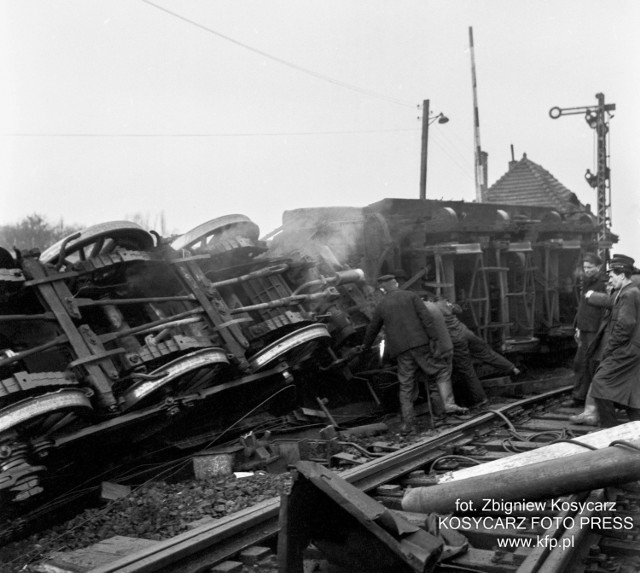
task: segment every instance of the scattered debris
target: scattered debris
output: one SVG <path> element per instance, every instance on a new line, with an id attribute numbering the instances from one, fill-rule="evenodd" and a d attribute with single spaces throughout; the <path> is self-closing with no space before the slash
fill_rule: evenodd
<path id="1" fill-rule="evenodd" d="M 375 573 L 426 572 L 433 571 L 443 550 L 445 541 L 410 523 L 401 516 L 391 511 L 330 471 L 313 462 L 301 462 L 296 465 L 297 474 L 291 492 L 281 503 L 281 530 L 278 542 L 279 572 L 284 573 L 303 573 L 303 560 L 304 552 L 310 542 L 321 551 L 329 562 L 352 572 Z"/>

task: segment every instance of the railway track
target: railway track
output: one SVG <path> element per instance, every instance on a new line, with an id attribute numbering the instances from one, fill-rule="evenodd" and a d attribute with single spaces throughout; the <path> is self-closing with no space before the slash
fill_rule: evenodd
<path id="1" fill-rule="evenodd" d="M 633 483 L 623 487 L 598 487 L 591 491 L 572 491 L 565 483 L 562 495 L 551 502 L 527 505 L 524 494 L 520 506 L 502 502 L 498 495 L 487 496 L 488 508 L 481 514 L 466 512 L 459 505 L 441 525 L 463 535 L 466 542 L 465 550 L 449 561 L 422 569 L 400 568 L 396 570 L 475 571 L 506 572 L 593 572 L 616 571 L 623 573 L 640 570 L 640 489 Z M 508 467 L 506 460 L 552 442 L 573 450 L 570 454 L 590 450 L 573 442 L 599 428 L 571 424 L 567 418 L 577 410 L 564 407 L 569 388 L 564 387 L 502 406 L 451 426 L 397 451 L 336 474 L 338 495 L 345 495 L 342 504 L 360 506 L 340 484 L 358 489 L 369 503 L 380 504 L 410 524 L 425 528 L 430 519 L 424 513 L 402 511 L 402 499 L 408 488 L 417 489 L 483 473 L 477 469 L 486 464 Z M 282 500 L 272 499 L 93 569 L 91 573 L 150 573 L 180 571 L 185 573 L 235 571 L 322 571 L 326 556 L 314 554 L 312 547 L 300 547 L 306 557 L 318 560 L 299 569 L 297 559 L 287 559 L 285 534 L 292 526 L 282 527 L 290 520 L 299 520 L 289 505 L 289 495 Z M 327 470 L 302 461 L 295 484 L 313 474 Z M 640 453 L 622 439 L 624 453 L 636 460 Z M 639 438 L 638 429 L 631 437 Z M 280 550 L 277 556 L 280 530 Z"/>

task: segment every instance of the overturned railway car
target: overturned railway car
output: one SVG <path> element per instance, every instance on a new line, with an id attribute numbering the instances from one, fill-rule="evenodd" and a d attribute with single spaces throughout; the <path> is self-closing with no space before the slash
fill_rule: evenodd
<path id="1" fill-rule="evenodd" d="M 287 246 L 311 244 L 317 249 L 326 244 L 339 255 L 341 261 L 362 269 L 370 281 L 383 274 L 396 273 L 403 288 L 431 291 L 463 306 L 465 323 L 501 351 L 535 354 L 571 347 L 573 343 L 573 320 L 577 306 L 582 254 L 607 249 L 611 244 L 597 245 L 597 219 L 587 212 L 564 214 L 546 207 L 430 200 L 385 199 L 362 208 L 325 208 L 292 210 L 284 213 L 282 231 L 275 240 Z"/>
<path id="2" fill-rule="evenodd" d="M 397 273 L 406 288 L 431 289 L 464 307 L 464 321 L 500 351 L 538 353 L 573 345 L 571 324 L 577 301 L 577 272 L 582 252 L 597 249 L 595 220 L 589 215 L 565 217 L 550 209 L 452 202 L 387 199 L 363 208 L 303 209 L 284 213 L 282 230 L 270 241 L 261 240 L 258 226 L 242 214 L 216 218 L 178 237 L 167 239 L 124 220 L 88 228 L 40 252 L 5 254 L 0 274 L 0 509 L 5 515 L 37 508 L 43 499 L 65 494 L 82 476 L 95 475 L 96 469 L 113 467 L 123 458 L 177 444 L 202 447 L 267 422 L 329 394 L 336 404 L 376 394 L 366 377 L 380 358 L 352 360 L 376 301 L 375 277 L 388 272 Z"/>
<path id="3" fill-rule="evenodd" d="M 39 503 L 43 493 L 61 493 L 82 476 L 153 448 L 154 438 L 178 442 L 185 440 L 202 447 L 199 431 L 208 439 L 260 423 L 251 416 L 282 414 L 304 401 L 309 374 L 322 370 L 329 380 L 334 371 L 343 369 L 341 354 L 358 330 L 356 322 L 366 321 L 367 303 L 359 287 L 365 275 L 358 269 L 335 269 L 329 264 L 321 275 L 320 265 L 308 258 L 272 257 L 255 224 L 243 215 L 232 215 L 212 220 L 171 241 L 155 236 L 131 222 L 117 221 L 88 228 L 39 253 L 18 253 L 15 261 L 5 252 L 5 266 L 0 272 L 0 497 L 2 509 L 30 508 Z"/>

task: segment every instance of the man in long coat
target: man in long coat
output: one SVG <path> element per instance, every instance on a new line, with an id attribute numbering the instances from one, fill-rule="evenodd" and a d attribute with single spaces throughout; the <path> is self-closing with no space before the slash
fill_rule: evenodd
<path id="1" fill-rule="evenodd" d="M 640 291 L 635 285 L 630 277 L 634 270 L 634 259 L 623 255 L 615 255 L 610 261 L 608 271 L 613 300 L 613 307 L 604 326 L 605 345 L 602 349 L 601 360 L 592 380 L 590 395 L 595 399 L 601 426 L 610 427 L 617 425 L 616 406 L 626 409 L 630 421 L 640 421 Z"/>
<path id="2" fill-rule="evenodd" d="M 399 398 L 402 420 L 401 433 L 409 433 L 415 429 L 415 417 L 413 405 L 413 399 L 415 395 L 416 374 L 419 369 L 423 371 L 429 379 L 435 379 L 447 413 L 463 413 L 468 410 L 457 405 L 454 400 L 450 375 L 447 365 L 452 348 L 446 330 L 436 328 L 436 323 L 421 299 L 415 292 L 400 289 L 394 275 L 383 275 L 378 280 L 379 287 L 385 294 L 375 310 L 364 336 L 362 347 L 363 352 L 369 350 L 380 330 L 384 325 L 386 347 L 391 358 L 395 358 L 397 362 L 397 373 L 399 385 Z"/>
<path id="3" fill-rule="evenodd" d="M 572 396 L 574 405 L 583 406 L 597 365 L 593 350 L 593 344 L 603 319 L 603 309 L 599 307 L 588 304 L 585 296 L 588 291 L 606 293 L 607 277 L 601 270 L 602 261 L 595 253 L 586 253 L 582 260 L 582 281 L 578 306 L 574 322 L 576 340 L 578 345 L 574 360 L 575 381 Z"/>

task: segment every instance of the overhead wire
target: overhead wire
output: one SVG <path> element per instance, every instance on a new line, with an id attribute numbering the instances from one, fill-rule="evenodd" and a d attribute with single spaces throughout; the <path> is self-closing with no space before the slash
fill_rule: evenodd
<path id="1" fill-rule="evenodd" d="M 149 0 L 141 0 L 145 3 L 199 28 L 260 55 L 304 73 L 308 74 L 331 83 L 357 92 L 362 94 L 381 99 L 407 107 L 413 107 L 413 104 L 394 98 L 380 94 L 372 90 L 366 89 L 338 80 L 275 56 L 249 45 L 234 39 L 230 37 L 163 7 Z M 461 163 L 452 156 L 449 152 L 442 148 L 445 153 L 451 160 L 459 168 L 469 176 L 469 170 Z M 460 156 L 463 155 L 455 145 L 451 145 Z"/>
<path id="2" fill-rule="evenodd" d="M 458 158 L 462 157 L 462 153 L 458 149 L 454 147 L 457 153 L 458 157 L 455 156 L 448 150 L 446 146 L 441 145 L 435 137 L 434 142 L 439 148 L 451 161 L 455 165 L 459 168 L 462 173 L 472 181 L 474 181 L 474 176 L 470 169 L 464 165 L 464 163 Z"/>
<path id="3" fill-rule="evenodd" d="M 51 134 L 31 133 L 8 133 L 3 136 L 20 137 L 43 137 L 114 138 L 119 137 L 141 138 L 164 137 L 186 138 L 263 137 L 304 136 L 357 134 L 378 133 L 396 133 L 406 131 L 418 131 L 410 127 L 409 129 L 391 129 L 309 132 L 259 132 L 237 133 L 167 133 L 163 134 L 151 133 L 55 133 Z M 149 0 L 141 0 L 146 4 L 169 15 L 238 46 L 300 72 L 349 90 L 371 97 L 387 101 L 405 107 L 413 108 L 415 104 L 411 103 L 342 81 L 279 57 L 240 41 L 171 10 Z M 469 176 L 469 169 L 436 141 L 435 143 L 460 170 Z M 463 156 L 454 143 L 451 148 L 459 155 Z"/>
<path id="4" fill-rule="evenodd" d="M 456 130 L 443 129 L 441 130 L 437 130 L 436 133 L 440 134 L 443 139 L 447 141 L 448 145 L 455 153 L 460 160 L 464 162 L 468 160 L 468 155 L 459 150 L 472 146 L 466 146 L 457 133 Z M 472 169 L 471 172 L 473 177 L 474 177 Z"/>
<path id="5" fill-rule="evenodd" d="M 367 89 L 335 79 L 284 59 L 278 57 L 239 41 L 193 20 L 161 6 L 149 0 L 141 0 L 145 3 L 192 25 L 253 52 L 296 70 L 314 77 L 368 96 L 388 101 L 406 107 L 412 107 L 415 105 L 398 99 L 380 94 L 372 90 Z M 441 147 L 443 151 L 459 169 L 469 177 L 474 178 L 467 167 L 453 156 L 450 152 Z M 453 149 L 461 156 L 464 156 L 454 144 L 452 144 Z M 401 130 L 383 130 L 386 131 L 403 131 Z M 314 132 L 308 135 L 315 135 Z"/>
<path id="6" fill-rule="evenodd" d="M 377 93 L 377 92 L 348 83 L 314 71 L 310 69 L 273 55 L 210 28 L 193 20 L 148 0 L 141 0 L 145 3 L 172 16 L 190 24 L 198 28 L 266 58 L 316 78 L 333 84 L 368 96 L 387 101 L 406 107 L 415 107 L 415 104 L 406 102 L 396 98 Z"/>
<path id="7" fill-rule="evenodd" d="M 98 137 L 102 138 L 115 137 L 149 138 L 154 137 L 177 137 L 181 138 L 214 137 L 259 137 L 263 136 L 268 137 L 322 135 L 364 134 L 377 133 L 411 132 L 418 131 L 417 128 L 402 128 L 398 129 L 358 130 L 334 131 L 304 132 L 257 132 L 235 133 L 136 133 L 52 133 L 48 134 L 32 133 L 9 133 L 1 135 L 15 137 Z"/>

